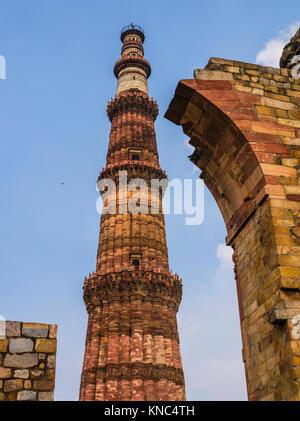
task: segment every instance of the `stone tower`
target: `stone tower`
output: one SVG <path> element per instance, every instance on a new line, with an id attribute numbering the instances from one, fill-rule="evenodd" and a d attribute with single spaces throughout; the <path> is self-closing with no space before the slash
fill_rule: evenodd
<path id="1" fill-rule="evenodd" d="M 150 64 L 144 57 L 143 43 L 144 35 L 143 29 L 132 24 L 121 31 L 122 57 L 115 63 L 114 73 L 118 81 L 116 97 L 108 103 L 107 113 L 111 123 L 111 127 L 106 166 L 99 175 L 99 182 L 110 180 L 116 185 L 115 206 L 104 208 L 101 218 L 100 235 L 96 271 L 84 281 L 84 300 L 89 314 L 84 361 L 81 380 L 80 400 L 103 400 L 107 401 L 124 400 L 185 400 L 185 390 L 179 343 L 176 314 L 181 300 L 182 290 L 181 280 L 169 270 L 164 218 L 162 211 L 162 189 L 158 193 L 155 213 L 149 204 L 151 180 L 165 180 L 166 176 L 159 163 L 154 125 L 158 112 L 158 105 L 148 95 L 147 80 L 151 72 Z M 141 194 L 137 212 L 131 212 L 126 202 L 133 198 L 134 192 Z M 105 207 L 107 200 L 107 188 L 100 188 Z"/>

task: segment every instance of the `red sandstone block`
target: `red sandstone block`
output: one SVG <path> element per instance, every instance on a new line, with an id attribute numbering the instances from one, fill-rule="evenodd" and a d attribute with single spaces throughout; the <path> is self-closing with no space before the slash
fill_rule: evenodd
<path id="1" fill-rule="evenodd" d="M 287 200 L 293 201 L 300 202 L 300 195 L 298 194 L 287 194 L 286 196 Z"/>
<path id="2" fill-rule="evenodd" d="M 244 103 L 242 104 L 239 102 L 235 102 L 222 100 L 218 100 L 213 102 L 223 111 L 225 111 L 229 109 L 236 110 L 246 111 L 247 110 L 254 110 L 254 108 L 253 104 Z"/>
<path id="3" fill-rule="evenodd" d="M 235 124 L 238 126 L 240 130 L 244 132 L 245 131 L 250 131 L 252 127 L 252 122 L 249 120 L 237 120 L 236 119 Z"/>
<path id="4" fill-rule="evenodd" d="M 282 145 L 276 144 L 266 144 L 265 147 L 266 152 L 270 152 L 274 153 L 285 154 L 289 156 L 290 156 L 290 150 L 286 147 Z"/>
<path id="5" fill-rule="evenodd" d="M 252 132 L 248 131 L 250 132 L 244 132 L 244 133 L 246 137 L 249 141 L 253 141 L 265 143 L 280 143 L 280 136 L 271 134 L 263 133 L 256 133 Z"/>
<path id="6" fill-rule="evenodd" d="M 230 81 L 216 80 L 207 80 L 191 79 L 187 79 L 189 80 L 184 80 L 182 83 L 190 88 L 195 89 L 193 90 L 199 91 L 203 89 L 227 90 L 232 90 L 232 85 Z"/>
<path id="7" fill-rule="evenodd" d="M 244 111 L 238 110 L 240 111 L 230 110 L 226 111 L 226 113 L 231 119 L 236 120 L 258 120 L 257 115 L 254 110 L 249 109 Z"/>
<path id="8" fill-rule="evenodd" d="M 208 90 L 199 92 L 206 98 L 214 102 L 214 101 L 219 100 L 230 102 L 240 102 L 240 98 L 238 93 L 230 91 L 209 90 Z"/>
<path id="9" fill-rule="evenodd" d="M 261 143 L 249 142 L 253 151 L 256 151 L 265 152 L 265 144 Z"/>
<path id="10" fill-rule="evenodd" d="M 263 163 L 267 163 L 272 164 L 276 163 L 276 159 L 275 156 L 269 153 L 257 152 L 255 152 L 255 154 L 259 162 Z"/>
<path id="11" fill-rule="evenodd" d="M 278 179 L 278 177 L 274 176 L 266 175 L 265 178 L 267 184 L 279 184 Z"/>
<path id="12" fill-rule="evenodd" d="M 261 102 L 261 98 L 260 96 L 246 93 L 243 93 L 239 92 L 238 94 L 241 103 L 256 104 L 260 104 Z"/>
<path id="13" fill-rule="evenodd" d="M 202 90 L 231 90 L 232 92 L 233 86 L 232 88 L 232 83 L 228 81 L 208 80 L 197 80 L 196 89 L 201 93 Z"/>

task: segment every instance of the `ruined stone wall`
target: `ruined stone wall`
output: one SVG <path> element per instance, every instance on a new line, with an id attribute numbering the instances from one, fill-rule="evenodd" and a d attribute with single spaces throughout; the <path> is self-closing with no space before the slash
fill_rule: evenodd
<path id="1" fill-rule="evenodd" d="M 52 401 L 54 397 L 55 374 L 57 338 L 57 326 L 37 323 L 26 323 L 14 321 L 7 321 L 5 324 L 5 334 L 0 336 L 0 401 Z"/>
<path id="2" fill-rule="evenodd" d="M 194 70 L 195 79 L 180 81 L 166 115 L 168 119 L 181 126 L 195 148 L 190 160 L 202 170 L 201 176 L 213 195 L 222 213 L 227 230 L 226 243 L 232 246 L 240 314 L 244 357 L 249 400 L 300 400 L 300 197 L 300 79 L 294 78 L 290 69 L 280 69 L 225 59 L 211 58 L 205 70 Z"/>

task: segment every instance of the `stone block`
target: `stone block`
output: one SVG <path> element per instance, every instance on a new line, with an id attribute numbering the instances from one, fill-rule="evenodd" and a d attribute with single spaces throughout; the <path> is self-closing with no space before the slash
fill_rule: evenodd
<path id="1" fill-rule="evenodd" d="M 3 367 L 0 367 L 0 379 L 9 378 L 11 377 L 11 369 Z"/>
<path id="2" fill-rule="evenodd" d="M 38 400 L 41 401 L 53 401 L 54 399 L 54 393 L 52 392 L 39 392 L 38 395 Z"/>
<path id="3" fill-rule="evenodd" d="M 47 324 L 33 323 L 23 323 L 22 333 L 24 336 L 37 338 L 46 337 L 48 336 L 48 326 Z"/>
<path id="4" fill-rule="evenodd" d="M 55 356 L 53 355 L 49 355 L 47 359 L 47 367 L 50 368 L 55 368 Z"/>
<path id="5" fill-rule="evenodd" d="M 261 166 L 262 169 L 264 174 L 267 175 L 283 176 L 288 177 L 296 177 L 296 169 L 288 166 L 279 165 L 271 164 L 266 164 L 262 163 Z"/>
<path id="6" fill-rule="evenodd" d="M 15 379 L 13 380 L 6 380 L 4 384 L 4 392 L 10 392 L 22 389 L 23 387 L 23 380 L 19 379 Z"/>
<path id="7" fill-rule="evenodd" d="M 50 353 L 56 352 L 56 340 L 54 339 L 37 339 L 36 342 L 35 349 L 37 352 Z"/>
<path id="8" fill-rule="evenodd" d="M 57 325 L 50 325 L 49 334 L 49 338 L 55 338 L 56 340 L 57 336 Z"/>
<path id="9" fill-rule="evenodd" d="M 33 348 L 33 344 L 34 345 L 32 340 L 28 338 L 17 338 L 15 339 L 11 339 L 10 342 L 9 347 L 9 351 L 12 353 L 17 353 L 32 352 Z"/>
<path id="10" fill-rule="evenodd" d="M 29 370 L 27 369 L 17 369 L 19 370 L 15 370 L 14 375 L 15 378 L 27 379 L 29 376 Z"/>
<path id="11" fill-rule="evenodd" d="M 34 386 L 34 389 L 39 390 L 49 391 L 53 390 L 54 385 L 53 381 L 49 380 L 44 380 L 45 379 L 41 380 L 36 380 L 33 382 Z"/>
<path id="12" fill-rule="evenodd" d="M 24 383 L 24 389 L 31 389 L 32 385 L 32 384 L 31 380 L 25 380 Z"/>
<path id="13" fill-rule="evenodd" d="M 296 105 L 289 102 L 281 101 L 280 100 L 263 97 L 261 101 L 262 105 L 270 107 L 272 107 L 287 110 L 297 110 L 297 106 Z"/>
<path id="14" fill-rule="evenodd" d="M 229 81 L 233 80 L 233 75 L 227 72 L 217 71 L 212 71 L 199 69 L 195 69 L 194 72 L 194 78 L 200 80 L 229 80 Z"/>
<path id="15" fill-rule="evenodd" d="M 11 337 L 17 337 L 21 336 L 21 324 L 20 322 L 12 321 L 6 321 L 6 337 L 10 338 Z"/>
<path id="16" fill-rule="evenodd" d="M 5 353 L 7 349 L 8 343 L 9 343 L 8 339 L 0 339 L 0 352 L 1 352 Z"/>
<path id="17" fill-rule="evenodd" d="M 30 353 L 27 353 L 18 355 L 14 354 L 10 355 L 10 354 L 6 355 L 4 359 L 4 366 L 8 367 L 23 368 L 28 368 L 36 366 L 38 363 L 38 355 L 36 354 Z"/>
<path id="18" fill-rule="evenodd" d="M 28 390 L 24 391 L 18 392 L 17 396 L 17 400 L 20 401 L 32 401 L 36 400 L 36 394 L 38 394 L 34 391 L 31 391 Z"/>
<path id="19" fill-rule="evenodd" d="M 35 379 L 39 377 L 43 374 L 43 370 L 31 370 L 30 373 L 30 377 L 33 379 Z"/>

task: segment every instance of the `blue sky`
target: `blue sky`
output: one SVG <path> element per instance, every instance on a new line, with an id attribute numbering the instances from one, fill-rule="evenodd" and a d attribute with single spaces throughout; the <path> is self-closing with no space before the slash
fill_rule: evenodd
<path id="1" fill-rule="evenodd" d="M 115 95 L 116 83 L 113 73 L 114 62 L 120 55 L 120 29 L 132 21 L 143 26 L 146 34 L 145 56 L 152 64 L 152 74 L 149 80 L 150 95 L 156 99 L 161 108 L 156 127 L 161 166 L 167 171 L 169 178 L 197 178 L 200 172 L 186 159 L 190 153 L 181 130 L 163 117 L 179 80 L 193 77 L 193 69 L 204 67 L 211 56 L 265 64 L 277 63 L 281 47 L 288 38 L 299 15 L 299 0 L 289 0 L 287 7 L 280 1 L 176 1 L 154 0 L 150 2 L 129 0 L 109 2 L 98 0 L 9 0 L 0 4 L 0 54 L 6 58 L 7 78 L 0 81 L 0 192 L 1 196 L 0 219 L 0 313 L 8 320 L 58 323 L 59 329 L 55 399 L 60 400 L 77 400 L 84 346 L 87 316 L 82 298 L 83 277 L 95 269 L 99 224 L 99 216 L 96 211 L 96 182 L 99 171 L 105 164 L 110 125 L 105 111 L 108 100 Z M 188 400 L 246 400 L 245 381 L 241 356 L 241 344 L 237 302 L 230 253 L 224 246 L 225 228 L 219 211 L 209 192 L 205 189 L 205 218 L 201 225 L 194 227 L 184 225 L 184 216 L 166 216 L 166 226 L 171 268 L 183 277 L 184 296 L 178 317 Z"/>

